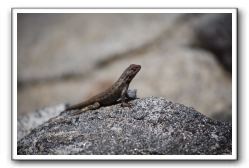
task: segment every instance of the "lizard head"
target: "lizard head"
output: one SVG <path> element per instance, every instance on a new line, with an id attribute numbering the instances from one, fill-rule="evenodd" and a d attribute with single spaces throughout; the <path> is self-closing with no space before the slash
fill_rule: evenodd
<path id="1" fill-rule="evenodd" d="M 132 64 L 127 68 L 132 74 L 133 72 L 135 76 L 140 70 L 141 68 L 141 65 Z"/>
<path id="2" fill-rule="evenodd" d="M 120 78 L 122 80 L 126 83 L 129 84 L 131 81 L 136 75 L 140 70 L 141 69 L 141 65 L 131 64 L 123 73 Z"/>

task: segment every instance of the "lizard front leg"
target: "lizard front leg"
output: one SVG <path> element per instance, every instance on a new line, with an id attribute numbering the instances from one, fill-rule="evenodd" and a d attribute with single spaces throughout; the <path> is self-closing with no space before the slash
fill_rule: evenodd
<path id="1" fill-rule="evenodd" d="M 131 106 L 127 101 L 127 92 L 129 85 L 126 85 L 123 89 L 121 93 L 121 106 L 124 107 L 130 107 Z"/>

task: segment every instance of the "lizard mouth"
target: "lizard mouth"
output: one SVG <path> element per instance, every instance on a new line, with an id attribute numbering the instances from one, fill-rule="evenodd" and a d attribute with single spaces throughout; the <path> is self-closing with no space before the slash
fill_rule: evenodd
<path id="1" fill-rule="evenodd" d="M 129 66 L 133 68 L 130 68 L 136 72 L 140 71 L 141 67 L 141 65 L 132 64 Z"/>

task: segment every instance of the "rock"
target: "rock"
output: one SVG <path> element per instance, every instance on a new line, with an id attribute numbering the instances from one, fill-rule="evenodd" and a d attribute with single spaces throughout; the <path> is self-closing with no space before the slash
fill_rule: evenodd
<path id="1" fill-rule="evenodd" d="M 67 105 L 62 104 L 57 106 L 52 107 L 48 107 L 32 113 L 24 115 L 18 117 L 17 122 L 17 139 L 19 140 L 29 133 L 30 133 L 30 131 L 43 123 L 49 119 L 56 116 L 60 114 L 60 112 L 64 110 L 66 106 Z"/>
<path id="2" fill-rule="evenodd" d="M 231 73 L 232 71 L 232 14 L 227 13 L 224 13 L 220 14 L 210 14 L 202 16 L 196 24 L 195 29 L 197 41 L 197 44 L 202 47 L 214 53 L 217 59 L 223 66 L 227 71 Z"/>
<path id="3" fill-rule="evenodd" d="M 197 155 L 204 154 L 206 155 L 231 154 L 232 128 L 230 123 L 217 121 L 208 118 L 203 115 L 192 108 L 187 107 L 183 105 L 171 102 L 163 98 L 150 97 L 131 101 L 132 107 L 123 108 L 119 104 L 85 112 L 79 115 L 71 116 L 69 111 L 51 119 L 32 130 L 29 134 L 18 141 L 18 155 L 35 155 L 39 154 L 50 155 L 60 154 L 64 155 L 68 154 L 81 155 L 99 154 L 103 155 L 112 154 L 123 154 L 128 155 L 132 154 L 139 155 L 152 155 L 156 154 L 167 155 L 185 155 L 190 154 Z"/>

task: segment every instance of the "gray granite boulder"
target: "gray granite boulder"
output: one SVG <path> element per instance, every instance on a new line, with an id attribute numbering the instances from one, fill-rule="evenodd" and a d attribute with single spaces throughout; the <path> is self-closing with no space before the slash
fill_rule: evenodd
<path id="1" fill-rule="evenodd" d="M 26 115 L 22 115 L 18 117 L 17 122 L 17 139 L 19 140 L 29 133 L 30 133 L 31 130 L 42 124 L 49 119 L 56 116 L 60 114 L 61 111 L 65 109 L 66 105 L 65 104 L 61 104 L 59 105 L 45 108 Z"/>
<path id="2" fill-rule="evenodd" d="M 79 115 L 72 116 L 68 111 L 50 119 L 34 129 L 28 134 L 18 141 L 18 154 L 21 155 L 55 155 L 59 154 L 66 155 L 84 155 L 97 154 L 104 155 L 111 154 L 118 155 L 120 154 L 129 155 L 133 154 L 138 155 L 152 155 L 156 154 L 163 155 L 187 155 L 191 154 L 196 155 L 207 154 L 205 155 L 231 154 L 232 128 L 230 123 L 217 121 L 210 119 L 193 109 L 180 104 L 174 103 L 169 101 L 164 98 L 148 97 L 150 98 L 137 99 L 130 102 L 132 105 L 130 108 L 126 107 L 121 107 L 120 104 L 101 108 L 96 110 L 85 112 Z"/>

